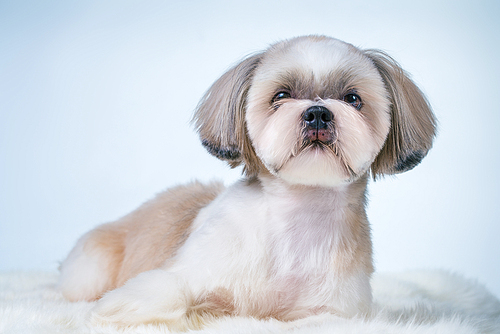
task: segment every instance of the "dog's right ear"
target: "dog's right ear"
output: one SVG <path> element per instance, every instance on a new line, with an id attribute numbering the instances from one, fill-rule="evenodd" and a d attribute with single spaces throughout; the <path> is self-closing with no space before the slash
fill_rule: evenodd
<path id="1" fill-rule="evenodd" d="M 232 168 L 244 163 L 246 175 L 253 175 L 257 173 L 260 165 L 258 159 L 247 135 L 245 121 L 246 100 L 254 72 L 260 61 L 262 54 L 257 54 L 248 57 L 227 71 L 210 87 L 198 105 L 192 120 L 200 136 L 203 146 L 214 156 L 229 163 Z"/>

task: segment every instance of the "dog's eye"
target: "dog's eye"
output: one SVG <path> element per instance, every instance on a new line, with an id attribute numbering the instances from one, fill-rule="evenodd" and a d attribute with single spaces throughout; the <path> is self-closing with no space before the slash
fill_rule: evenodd
<path id="1" fill-rule="evenodd" d="M 289 92 L 285 91 L 281 91 L 274 95 L 274 96 L 272 100 L 273 104 L 274 103 L 280 100 L 288 98 L 291 98 L 291 94 Z"/>
<path id="2" fill-rule="evenodd" d="M 346 94 L 343 99 L 346 103 L 350 104 L 355 108 L 359 110 L 362 106 L 362 101 L 358 94 L 352 93 L 348 93 L 350 94 Z"/>

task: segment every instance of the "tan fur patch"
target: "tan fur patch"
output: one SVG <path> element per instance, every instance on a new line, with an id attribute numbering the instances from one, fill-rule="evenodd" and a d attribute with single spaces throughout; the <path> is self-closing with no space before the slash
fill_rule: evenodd
<path id="1" fill-rule="evenodd" d="M 187 238 L 189 234 L 189 228 L 201 209 L 210 203 L 224 188 L 221 183 L 214 183 L 207 185 L 198 182 L 194 182 L 188 185 L 175 187 L 160 194 L 153 200 L 145 204 L 118 222 L 120 226 L 128 231 L 125 240 L 126 245 L 123 263 L 117 279 L 117 286 L 124 284 L 127 280 L 143 272 L 157 268 L 174 255 Z"/>
<path id="2" fill-rule="evenodd" d="M 190 310 L 192 312 L 200 314 L 209 313 L 215 316 L 219 316 L 230 315 L 234 314 L 236 308 L 234 302 L 234 297 L 232 293 L 227 289 L 221 287 L 207 293 L 198 298 L 194 303 Z"/>
<path id="3" fill-rule="evenodd" d="M 348 202 L 346 213 L 346 219 L 348 223 L 350 236 L 346 239 L 350 241 L 350 244 L 344 244 L 342 249 L 336 255 L 334 265 L 342 272 L 348 274 L 360 269 L 368 275 L 372 274 L 374 270 L 372 262 L 372 249 L 371 234 L 369 224 L 366 215 L 365 207 L 366 203 L 366 188 L 368 175 L 366 174 L 356 181 L 349 185 Z"/>
<path id="4" fill-rule="evenodd" d="M 160 194 L 154 199 L 144 204 L 131 213 L 115 222 L 102 225 L 90 233 L 84 248 L 85 252 L 90 254 L 95 253 L 104 260 L 109 270 L 106 287 L 93 299 L 98 299 L 106 292 L 122 285 L 128 280 L 142 272 L 158 268 L 168 259 L 171 258 L 188 237 L 191 225 L 201 209 L 211 202 L 224 188 L 223 184 L 215 182 L 207 185 L 196 182 L 187 185 L 175 187 Z"/>
<path id="5" fill-rule="evenodd" d="M 116 283 L 124 257 L 124 250 L 125 246 L 124 242 L 126 234 L 126 230 L 117 229 L 113 228 L 116 226 L 110 224 L 106 224 L 98 227 L 92 231 L 84 247 L 84 252 L 89 254 L 96 253 L 100 254 L 105 259 L 108 278 L 107 283 L 103 290 L 100 294 L 95 296 L 93 300 L 101 298 L 104 293 L 115 288 L 116 288 Z"/>

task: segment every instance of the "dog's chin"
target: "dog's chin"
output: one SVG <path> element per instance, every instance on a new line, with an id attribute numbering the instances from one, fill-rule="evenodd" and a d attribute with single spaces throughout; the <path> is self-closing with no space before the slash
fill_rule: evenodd
<path id="1" fill-rule="evenodd" d="M 297 154 L 292 156 L 279 168 L 270 168 L 271 173 L 290 184 L 313 186 L 333 187 L 344 185 L 356 179 L 360 175 L 356 172 L 337 155 L 333 147 L 324 144 L 320 142 L 311 142 Z"/>

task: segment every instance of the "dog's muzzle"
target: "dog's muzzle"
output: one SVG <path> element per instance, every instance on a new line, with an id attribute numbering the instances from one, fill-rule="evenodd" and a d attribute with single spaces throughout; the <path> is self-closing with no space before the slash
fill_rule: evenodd
<path id="1" fill-rule="evenodd" d="M 325 107 L 321 106 L 312 106 L 304 112 L 302 117 L 304 121 L 306 126 L 305 133 L 306 139 L 311 142 L 319 142 L 327 144 L 332 142 L 334 138 L 334 134 L 332 130 L 333 120 L 334 116 L 333 116 L 332 112 Z"/>

